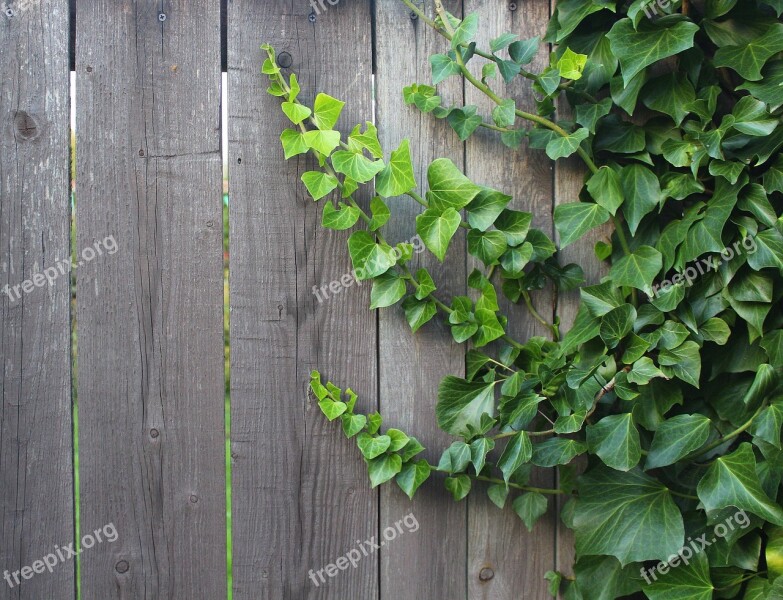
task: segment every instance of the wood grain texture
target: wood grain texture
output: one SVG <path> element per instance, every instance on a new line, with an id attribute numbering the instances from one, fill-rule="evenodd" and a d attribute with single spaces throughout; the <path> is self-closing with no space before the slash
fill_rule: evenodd
<path id="1" fill-rule="evenodd" d="M 470 497 L 468 576 L 470 599 L 501 600 L 523 598 L 546 598 L 548 594 L 544 573 L 555 566 L 557 515 L 552 501 L 548 513 L 537 522 L 532 532 L 528 531 L 508 503 L 502 512 L 481 492 Z M 497 133 L 482 129 L 467 141 L 467 173 L 475 182 L 494 187 L 514 197 L 509 207 L 533 213 L 533 226 L 551 236 L 553 232 L 553 165 L 543 152 L 529 149 L 526 141 L 516 153 L 503 146 Z M 478 45 L 488 50 L 489 40 L 505 32 L 516 33 L 523 39 L 544 35 L 549 16 L 549 5 L 543 1 L 516 3 L 518 9 L 511 11 L 508 2 L 497 0 L 465 0 L 465 13 L 476 12 L 480 18 Z M 516 305 L 503 301 L 500 308 L 509 318 L 509 334 L 523 342 L 533 336 L 547 336 L 548 332 L 529 315 L 523 303 Z M 529 110 L 534 104 L 530 82 L 519 77 L 507 87 L 499 77 L 491 81 L 491 87 L 502 97 L 513 97 L 520 109 Z M 532 293 L 534 306 L 548 321 L 553 318 L 555 298 L 551 288 Z M 494 103 L 470 85 L 465 94 L 466 104 L 476 104 L 488 121 Z M 552 469 L 534 471 L 530 484 L 550 489 L 556 480 Z M 547 64 L 547 49 L 543 45 L 530 69 L 536 73 Z M 476 72 L 484 61 L 478 57 L 470 66 Z M 483 267 L 477 260 L 472 259 L 469 268 Z M 517 126 L 530 127 L 529 123 L 517 119 Z M 494 453 L 502 452 L 502 442 Z"/>
<path id="2" fill-rule="evenodd" d="M 409 138 L 420 194 L 426 190 L 426 173 L 429 162 L 440 157 L 448 157 L 461 167 L 464 161 L 464 146 L 448 124 L 403 103 L 402 88 L 415 82 L 429 83 L 431 79 L 428 57 L 447 48 L 447 42 L 423 22 L 411 19 L 409 12 L 401 2 L 376 2 L 376 51 L 377 119 L 382 145 L 388 154 L 405 138 Z M 413 513 L 420 525 L 420 531 L 399 537 L 383 549 L 381 556 L 381 588 L 385 598 L 466 598 L 466 502 L 454 503 L 440 476 L 433 476 L 417 493 L 412 503 L 396 485 L 383 486 L 381 496 L 381 527 L 390 525 L 406 514 Z M 438 428 L 435 416 L 438 384 L 445 375 L 464 375 L 465 348 L 455 343 L 441 313 L 416 333 L 412 334 L 401 307 L 380 310 L 380 397 L 381 411 L 389 427 L 398 427 L 414 436 L 429 449 L 422 455 L 436 465 L 442 451 L 454 440 Z M 429 251 L 417 255 L 410 269 L 427 268 L 438 286 L 437 296 L 448 303 L 454 295 L 465 295 L 465 237 L 461 229 L 453 240 L 446 261 L 442 265 Z M 395 242 L 411 240 L 416 234 L 414 217 L 423 209 L 409 197 L 389 199 L 393 217 L 384 229 L 385 238 Z M 447 104 L 460 103 L 464 93 L 460 78 L 452 78 L 439 86 L 439 93 Z M 448 9 L 461 15 L 461 2 L 451 2 Z"/>
<path id="3" fill-rule="evenodd" d="M 0 292 L 0 516 L 0 576 L 9 573 L 13 587 L 0 579 L 0 599 L 74 598 L 74 563 L 62 565 L 53 573 L 36 574 L 32 579 L 15 581 L 12 574 L 73 540 L 73 486 L 70 349 L 70 288 L 68 275 L 58 274 L 52 284 L 40 285 L 43 272 L 68 260 L 70 212 L 69 141 L 68 0 L 45 0 L 17 8 L 13 16 L 0 15 L 0 128 L 0 289 L 12 288 L 33 279 L 34 289 Z"/>
<path id="4" fill-rule="evenodd" d="M 120 538 L 113 544 L 103 544 L 82 554 L 82 587 L 84 599 L 222 598 L 226 595 L 223 342 L 223 304 L 220 139 L 220 36 L 219 3 L 208 0 L 167 0 L 163 14 L 158 1 L 77 0 L 77 192 L 78 252 L 111 235 L 119 249 L 82 265 L 78 271 L 78 295 L 81 527 L 84 534 L 113 522 Z"/>
<path id="5" fill-rule="evenodd" d="M 311 7 L 306 2 L 234 0 L 228 6 L 229 53 L 229 134 L 231 255 L 232 429 L 234 545 L 234 595 L 236 599 L 302 600 L 306 598 L 345 598 L 370 599 L 379 597 L 377 553 L 321 582 L 316 573 L 365 540 L 378 537 L 378 493 L 369 487 L 366 468 L 353 440 L 345 440 L 338 422 L 328 424 L 307 392 L 310 371 L 316 368 L 342 388 L 352 387 L 359 395 L 357 410 L 367 413 L 377 409 L 377 320 L 368 308 L 370 286 L 353 284 L 319 303 L 312 289 L 340 278 L 351 270 L 346 244 L 347 232 L 333 232 L 320 227 L 322 203 L 315 205 L 299 179 L 303 172 L 317 167 L 313 159 L 300 156 L 285 163 L 279 137 L 287 122 L 280 110 L 279 99 L 266 95 L 267 77 L 259 75 L 263 57 L 259 45 L 265 42 L 290 55 L 290 68 L 295 71 L 302 87 L 301 101 L 309 103 L 322 91 L 347 102 L 338 126 L 344 131 L 372 117 L 372 28 L 369 2 L 326 3 L 310 20 Z"/>

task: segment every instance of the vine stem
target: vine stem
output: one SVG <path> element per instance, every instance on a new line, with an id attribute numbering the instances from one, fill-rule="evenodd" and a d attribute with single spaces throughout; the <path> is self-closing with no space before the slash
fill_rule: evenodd
<path id="1" fill-rule="evenodd" d="M 709 452 L 727 442 L 735 438 L 748 429 L 752 425 L 754 421 L 767 406 L 767 401 L 765 400 L 749 420 L 736 429 L 724 436 L 719 438 L 705 447 L 685 457 L 683 460 L 692 460 Z"/>
<path id="2" fill-rule="evenodd" d="M 567 493 L 562 490 L 558 489 L 541 488 L 523 485 L 505 481 L 501 479 L 486 476 L 469 474 L 471 473 L 468 472 L 463 473 L 472 479 L 497 484 L 504 485 L 529 492 L 535 492 L 543 494 L 558 495 L 563 495 Z M 430 468 L 434 471 L 452 475 L 452 473 L 444 469 L 440 469 L 435 465 L 431 463 L 428 463 Z"/>
<path id="3" fill-rule="evenodd" d="M 549 329 L 553 338 L 553 341 L 558 342 L 559 340 L 559 332 L 557 327 L 553 324 L 548 322 L 534 307 L 529 292 L 521 292 L 526 306 L 531 315 L 541 324 L 548 329 Z"/>

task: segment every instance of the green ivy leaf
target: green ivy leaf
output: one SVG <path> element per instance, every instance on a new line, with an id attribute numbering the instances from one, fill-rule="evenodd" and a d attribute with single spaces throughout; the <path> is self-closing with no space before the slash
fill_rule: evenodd
<path id="1" fill-rule="evenodd" d="M 624 304 L 619 307 L 613 309 L 602 317 L 599 335 L 609 348 L 614 348 L 632 331 L 637 315 L 635 308 L 630 304 Z"/>
<path id="2" fill-rule="evenodd" d="M 376 243 L 372 235 L 365 231 L 356 231 L 348 238 L 348 248 L 358 280 L 365 280 L 374 278 L 386 272 L 395 264 L 396 260 L 393 249 L 387 246 L 382 246 Z"/>
<path id="3" fill-rule="evenodd" d="M 710 428 L 710 419 L 700 414 L 681 414 L 673 417 L 663 422 L 655 432 L 645 464 L 645 470 L 662 467 L 673 464 L 689 454 L 701 448 L 708 439 Z"/>
<path id="4" fill-rule="evenodd" d="M 732 506 L 754 514 L 777 525 L 783 525 L 783 509 L 767 496 L 761 486 L 756 470 L 756 460 L 751 445 L 745 441 L 733 453 L 719 457 L 714 461 L 698 484 L 697 489 L 698 496 L 707 511 L 712 511 Z"/>
<path id="5" fill-rule="evenodd" d="M 474 228 L 480 231 L 485 231 L 494 224 L 496 220 L 504 210 L 507 204 L 511 201 L 512 197 L 495 190 L 488 188 L 483 188 L 479 194 L 466 206 L 467 216 L 468 223 Z M 526 236 L 527 230 L 524 231 Z"/>
<path id="6" fill-rule="evenodd" d="M 409 144 L 409 140 L 404 139 L 396 150 L 391 153 L 389 162 L 383 170 L 376 176 L 376 192 L 382 196 L 386 197 L 390 197 L 402 195 L 416 188 L 416 181 L 414 175 Z"/>
<path id="7" fill-rule="evenodd" d="M 438 470 L 452 474 L 462 472 L 466 470 L 471 460 L 471 449 L 469 445 L 463 441 L 455 441 L 443 453 L 438 465 Z"/>
<path id="8" fill-rule="evenodd" d="M 552 161 L 570 156 L 576 152 L 583 141 L 589 137 L 590 134 L 587 128 L 578 128 L 575 132 L 571 133 L 566 136 L 556 136 L 549 141 L 546 146 L 546 153 Z"/>
<path id="9" fill-rule="evenodd" d="M 441 212 L 449 208 L 459 210 L 466 206 L 481 192 L 482 188 L 471 182 L 454 164 L 450 159 L 440 158 L 431 163 L 428 169 L 427 176 L 429 187 L 428 195 L 430 208 Z"/>
<path id="10" fill-rule="evenodd" d="M 673 600 L 677 599 L 698 600 L 712 600 L 715 589 L 710 578 L 709 562 L 705 554 L 701 552 L 695 554 L 687 564 L 683 563 L 671 568 L 665 573 L 656 573 L 656 578 L 650 586 L 645 586 L 644 591 L 649 600 Z"/>
<path id="11" fill-rule="evenodd" d="M 319 93 L 316 97 L 313 109 L 313 121 L 318 129 L 325 132 L 334 128 L 341 113 L 345 103 L 323 93 Z"/>
<path id="12" fill-rule="evenodd" d="M 529 64 L 533 60 L 537 53 L 540 45 L 540 39 L 537 37 L 526 40 L 521 40 L 513 42 L 508 49 L 509 55 L 514 62 L 520 65 L 524 65 Z"/>
<path id="13" fill-rule="evenodd" d="M 454 501 L 459 501 L 465 498 L 469 494 L 471 487 L 471 479 L 466 475 L 459 475 L 456 477 L 447 477 L 445 480 L 445 487 L 452 494 Z"/>
<path id="14" fill-rule="evenodd" d="M 294 124 L 298 124 L 311 116 L 312 112 L 308 107 L 294 102 L 283 102 L 281 105 L 282 110 Z"/>
<path id="15" fill-rule="evenodd" d="M 606 465 L 619 471 L 628 471 L 639 463 L 641 456 L 641 450 L 639 434 L 634 424 L 631 412 L 622 414 L 606 416 L 595 424 L 586 428 L 587 441 L 590 452 L 599 456 Z"/>
<path id="16" fill-rule="evenodd" d="M 633 561 L 663 560 L 675 553 L 682 547 L 685 537 L 683 518 L 668 489 L 659 482 L 636 469 L 625 473 L 599 466 L 580 477 L 578 486 L 579 498 L 576 503 L 573 518 L 573 526 L 576 538 L 576 550 L 579 555 L 606 555 L 615 556 L 623 566 Z"/>
<path id="17" fill-rule="evenodd" d="M 774 23 L 760 36 L 750 40 L 746 44 L 725 46 L 718 49 L 714 57 L 714 64 L 718 67 L 730 67 L 746 80 L 755 81 L 762 79 L 761 69 L 771 57 L 783 50 L 783 23 Z"/>
<path id="18" fill-rule="evenodd" d="M 695 33 L 700 30 L 696 24 L 688 21 L 662 19 L 654 23 L 646 21 L 640 24 L 637 30 L 630 18 L 618 20 L 606 36 L 610 41 L 612 52 L 619 58 L 625 87 L 642 70 L 660 60 L 679 53 L 692 47 Z"/>
<path id="19" fill-rule="evenodd" d="M 569 47 L 564 52 L 555 65 L 564 79 L 574 80 L 580 80 L 587 61 L 587 55 L 573 52 Z"/>
<path id="20" fill-rule="evenodd" d="M 285 129 L 281 134 L 280 138 L 284 151 L 285 160 L 287 160 L 294 156 L 305 153 L 309 150 L 310 146 L 305 141 L 302 133 L 292 129 Z"/>
<path id="21" fill-rule="evenodd" d="M 378 137 L 378 131 L 373 123 L 367 121 L 365 125 L 365 131 L 361 133 L 360 125 L 356 125 L 348 137 L 348 147 L 351 152 L 361 153 L 365 148 L 375 159 L 382 159 L 383 153 Z"/>
<path id="22" fill-rule="evenodd" d="M 494 222 L 495 228 L 503 233 L 509 246 L 518 246 L 523 243 L 527 238 L 532 220 L 532 214 L 528 212 L 522 212 L 505 208 Z"/>
<path id="23" fill-rule="evenodd" d="M 621 180 L 623 192 L 625 198 L 624 209 L 624 215 L 627 221 L 631 234 L 635 235 L 643 217 L 647 215 L 659 205 L 662 195 L 659 181 L 651 170 L 641 165 L 633 164 L 623 168 L 621 174 Z"/>
<path id="24" fill-rule="evenodd" d="M 408 462 L 402 466 L 400 471 L 396 476 L 395 480 L 402 491 L 412 500 L 414 495 L 417 490 L 429 477 L 431 473 L 431 468 L 425 459 L 414 462 Z"/>
<path id="25" fill-rule="evenodd" d="M 321 225 L 324 227 L 335 230 L 345 230 L 353 227 L 360 217 L 359 210 L 352 206 L 347 205 L 341 202 L 339 204 L 340 209 L 336 210 L 332 202 L 328 201 L 324 203 Z"/>
<path id="26" fill-rule="evenodd" d="M 472 441 L 470 445 L 471 457 L 471 461 L 474 466 L 476 475 L 480 475 L 486 463 L 487 454 L 495 447 L 495 442 L 491 438 L 479 437 Z"/>
<path id="27" fill-rule="evenodd" d="M 452 49 L 456 50 L 461 45 L 469 42 L 474 39 L 477 33 L 479 21 L 478 13 L 471 13 L 466 16 L 455 30 L 451 42 Z"/>
<path id="28" fill-rule="evenodd" d="M 608 221 L 611 214 L 601 205 L 580 201 L 556 205 L 554 212 L 554 222 L 559 235 L 561 248 L 565 247 L 579 239 L 588 231 Z"/>
<path id="29" fill-rule="evenodd" d="M 451 239 L 457 231 L 461 222 L 460 214 L 453 208 L 449 207 L 440 212 L 431 208 L 416 216 L 416 230 L 429 250 L 442 262 L 448 249 Z"/>
<path id="30" fill-rule="evenodd" d="M 650 246 L 640 246 L 637 250 L 619 259 L 610 269 L 610 278 L 617 286 L 630 286 L 651 294 L 651 283 L 662 268 L 662 254 Z"/>
<path id="31" fill-rule="evenodd" d="M 557 437 L 553 437 L 536 444 L 533 447 L 531 462 L 536 465 L 542 467 L 550 467 L 568 464 L 577 456 L 587 451 L 587 445 L 580 441 L 571 439 Z"/>
<path id="32" fill-rule="evenodd" d="M 366 424 L 366 418 L 364 415 L 348 414 L 343 414 L 341 418 L 343 430 L 346 437 L 350 438 L 356 435 L 363 430 Z"/>
<path id="33" fill-rule="evenodd" d="M 448 56 L 444 54 L 435 54 L 429 57 L 432 73 L 432 81 L 435 86 L 450 76 L 460 74 L 461 70 L 459 64 Z"/>
<path id="34" fill-rule="evenodd" d="M 451 435 L 460 436 L 467 432 L 468 427 L 479 429 L 482 415 L 486 413 L 490 416 L 494 416 L 494 390 L 495 382 L 471 382 L 452 376 L 447 376 L 440 384 L 438 394 L 438 402 L 436 406 L 436 415 L 439 427 Z"/>
<path id="35" fill-rule="evenodd" d="M 337 188 L 338 182 L 336 178 L 329 174 L 318 171 L 309 171 L 302 174 L 301 179 L 305 185 L 308 191 L 315 201 L 319 200 Z"/>
<path id="36" fill-rule="evenodd" d="M 390 480 L 402 470 L 402 458 L 397 454 L 384 454 L 368 462 L 368 469 L 373 489 L 381 484 Z"/>
<path id="37" fill-rule="evenodd" d="M 373 179 L 378 173 L 384 169 L 384 163 L 380 160 L 373 161 L 361 154 L 348 151 L 337 151 L 332 156 L 332 164 L 334 168 L 338 173 L 342 173 L 359 183 L 365 183 Z"/>
<path id="38" fill-rule="evenodd" d="M 404 301 L 402 305 L 407 320 L 411 329 L 414 333 L 433 318 L 437 312 L 437 309 L 434 301 L 428 301 L 418 300 L 412 296 Z"/>
<path id="39" fill-rule="evenodd" d="M 327 398 L 319 401 L 319 406 L 329 421 L 333 421 L 347 411 L 347 406 L 344 402 L 336 401 Z"/>
<path id="40" fill-rule="evenodd" d="M 340 133 L 336 131 L 326 130 L 327 131 L 317 130 L 313 130 L 302 133 L 302 139 L 307 146 L 328 157 L 332 152 L 340 143 Z"/>
<path id="41" fill-rule="evenodd" d="M 483 120 L 481 116 L 477 114 L 477 107 L 473 105 L 470 105 L 452 110 L 446 118 L 447 123 L 453 128 L 461 141 L 467 140 L 481 124 Z"/>
<path id="42" fill-rule="evenodd" d="M 371 309 L 382 308 L 391 306 L 400 300 L 406 294 L 406 282 L 395 273 L 390 271 L 374 278 L 371 294 Z"/>
<path id="43" fill-rule="evenodd" d="M 371 460 L 386 452 L 391 444 L 391 438 L 387 435 L 374 436 L 367 433 L 362 433 L 357 439 L 357 445 L 362 454 L 366 459 Z"/>
<path id="44" fill-rule="evenodd" d="M 504 234 L 496 230 L 482 232 L 476 229 L 471 229 L 467 236 L 468 252 L 472 255 L 480 259 L 484 264 L 488 266 L 496 262 L 508 247 L 506 241 Z"/>
<path id="45" fill-rule="evenodd" d="M 538 492 L 528 492 L 515 499 L 513 503 L 513 509 L 522 520 L 529 532 L 531 531 L 536 521 L 547 512 L 547 498 Z"/>
<path id="46" fill-rule="evenodd" d="M 516 106 L 514 99 L 505 99 L 493 109 L 492 116 L 494 123 L 499 127 L 510 127 L 514 125 L 516 116 L 515 114 Z"/>
<path id="47" fill-rule="evenodd" d="M 693 341 L 687 341 L 678 347 L 671 350 L 663 349 L 659 354 L 659 363 L 662 367 L 665 374 L 669 370 L 673 375 L 697 388 L 699 387 L 699 381 L 701 373 L 701 358 L 699 352 L 699 347 L 697 343 Z"/>
<path id="48" fill-rule="evenodd" d="M 503 474 L 504 479 L 507 483 L 516 471 L 524 464 L 530 461 L 532 454 L 532 446 L 529 435 L 526 431 L 520 431 L 510 438 L 498 462 L 498 467 Z"/>
<path id="49" fill-rule="evenodd" d="M 611 215 L 615 215 L 617 210 L 623 204 L 623 192 L 620 175 L 614 169 L 604 166 L 599 169 L 597 173 L 591 175 L 587 182 L 587 190 L 596 203 L 608 211 Z"/>

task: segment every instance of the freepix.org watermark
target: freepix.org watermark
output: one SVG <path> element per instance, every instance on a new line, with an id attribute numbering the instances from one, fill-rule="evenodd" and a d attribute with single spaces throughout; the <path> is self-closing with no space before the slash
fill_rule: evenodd
<path id="1" fill-rule="evenodd" d="M 362 284 L 362 267 L 344 274 L 339 278 L 328 283 L 322 284 L 321 286 L 313 285 L 312 292 L 321 304 L 329 297 L 329 291 L 333 295 L 339 294 L 344 289 L 351 288 L 355 282 L 359 288 Z M 412 245 L 414 254 L 419 254 L 424 251 L 425 245 L 418 234 L 404 243 Z M 402 255 L 399 245 L 392 248 L 395 255 L 396 260 L 400 259 Z"/>
<path id="2" fill-rule="evenodd" d="M 0 290 L 13 302 L 19 300 L 23 294 L 29 294 L 36 288 L 53 285 L 57 279 L 93 260 L 99 256 L 102 256 L 105 250 L 107 254 L 112 255 L 118 251 L 118 245 L 113 236 L 109 236 L 84 249 L 78 262 L 70 258 L 63 260 L 57 260 L 53 265 L 33 274 L 32 277 L 14 286 L 6 285 Z"/>
<path id="3" fill-rule="evenodd" d="M 97 544 L 105 542 L 113 543 L 118 540 L 119 536 L 114 524 L 110 523 L 83 536 L 81 542 L 81 546 L 78 550 L 74 549 L 74 542 L 64 546 L 55 546 L 54 551 L 29 565 L 12 572 L 5 570 L 3 577 L 11 589 L 20 585 L 23 580 L 30 580 L 37 574 L 41 574 L 48 570 L 51 574 L 57 566 L 80 555 L 84 550 L 93 548 Z"/>
<path id="4" fill-rule="evenodd" d="M 651 295 L 647 297 L 654 298 L 663 292 L 667 292 L 673 285 L 677 285 L 684 283 L 686 287 L 690 287 L 698 277 L 702 276 L 710 270 L 717 271 L 722 262 L 727 262 L 732 260 L 736 256 L 740 255 L 743 249 L 747 255 L 755 253 L 757 249 L 757 245 L 753 237 L 746 235 L 743 239 L 737 241 L 731 246 L 726 247 L 716 256 L 710 256 L 706 258 L 698 260 L 688 265 L 684 271 L 673 276 L 671 280 L 664 280 L 660 283 L 653 286 Z"/>
<path id="5" fill-rule="evenodd" d="M 729 533 L 737 528 L 744 529 L 750 525 L 750 519 L 743 509 L 730 516 L 723 522 L 716 524 L 712 531 L 713 535 L 711 539 L 707 540 L 709 533 L 704 533 L 695 540 L 689 536 L 688 541 L 676 554 L 669 556 L 666 562 L 661 562 L 649 569 L 641 567 L 641 574 L 647 584 L 651 585 L 653 581 L 657 581 L 658 574 L 664 575 L 681 564 L 689 565 L 692 558 L 703 551 L 721 538 L 725 538 Z"/>
<path id="6" fill-rule="evenodd" d="M 326 581 L 324 573 L 330 578 L 334 577 L 340 572 L 346 570 L 349 566 L 355 569 L 361 560 L 368 557 L 384 546 L 386 542 L 390 542 L 406 532 L 411 533 L 418 531 L 420 525 L 413 513 L 409 513 L 392 526 L 386 527 L 382 533 L 383 540 L 378 543 L 374 536 L 363 542 L 357 541 L 357 546 L 338 558 L 333 562 L 316 571 L 311 569 L 307 574 L 317 588 Z"/>

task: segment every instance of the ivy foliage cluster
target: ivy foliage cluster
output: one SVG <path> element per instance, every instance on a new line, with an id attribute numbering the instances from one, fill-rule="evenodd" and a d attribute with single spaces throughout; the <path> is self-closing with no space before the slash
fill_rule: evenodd
<path id="1" fill-rule="evenodd" d="M 503 32 L 483 50 L 475 44 L 479 23 L 474 13 L 457 20 L 436 1 L 432 18 L 410 0 L 400 0 L 444 37 L 444 52 L 431 57 L 432 83 L 413 83 L 403 93 L 404 102 L 449 124 L 464 141 L 479 128 L 491 129 L 512 149 L 525 142 L 556 160 L 578 154 L 587 170 L 580 196 L 554 210 L 558 244 L 532 225 L 530 213 L 509 208 L 512 198 L 502 191 L 474 183 L 446 158 L 430 163 L 425 182 L 416 182 L 408 141 L 385 153 L 372 122 L 357 126 L 344 138 L 335 128 L 344 103 L 321 92 L 310 106 L 301 102 L 297 76 L 278 67 L 272 47 L 262 68 L 292 125 L 280 135 L 286 159 L 312 152 L 318 163 L 301 177 L 312 199 L 323 202 L 323 227 L 351 231 L 347 246 L 359 279 L 372 280 L 371 309 L 400 304 L 414 332 L 439 314 L 450 326 L 455 341 L 469 344 L 465 377 L 447 376 L 440 384 L 436 409 L 438 425 L 455 438 L 436 465 L 420 457 L 424 446 L 409 433 L 384 426 L 381 415 L 356 412 L 356 394 L 312 374 L 311 389 L 327 419 L 339 421 L 366 461 L 372 486 L 394 481 L 410 498 L 435 471 L 445 474 L 445 485 L 457 502 L 473 491 L 487 494 L 498 507 L 510 506 L 530 529 L 557 495 L 567 498 L 560 517 L 574 531 L 577 557 L 572 574 L 546 573 L 552 593 L 571 600 L 608 599 L 634 595 L 652 599 L 783 598 L 783 510 L 781 506 L 783 399 L 783 277 L 783 29 L 781 0 L 696 0 L 669 3 L 605 0 L 560 0 L 543 41 L 553 44 L 548 66 L 540 72 L 528 71 L 542 41 Z M 446 298 L 426 268 L 411 271 L 412 246 L 387 242 L 382 233 L 393 205 L 407 200 L 423 205 L 414 226 L 429 251 L 442 262 L 458 229 L 466 230 L 468 252 L 485 265 L 468 276 L 470 295 Z M 560 264 L 557 251 L 611 220 L 614 233 L 595 245 L 596 260 L 605 262 L 607 274 L 599 284 L 585 285 L 581 267 Z M 581 302 L 576 319 L 565 335 L 535 309 L 537 292 L 548 285 L 579 290 Z M 550 335 L 519 341 L 507 334 L 507 319 L 499 310 L 498 294 L 527 307 Z M 434 85 L 456 75 L 493 100 L 492 114 L 482 114 L 476 106 L 445 106 Z M 537 100 L 524 108 L 492 89 L 520 77 L 529 80 Z M 683 561 L 684 547 L 740 514 L 748 519 Z M 532 466 L 557 468 L 559 487 L 541 490 L 528 484 Z M 360 185 L 373 191 L 368 211 L 354 199 Z M 574 117 L 565 118 L 556 110 L 564 96 Z"/>

